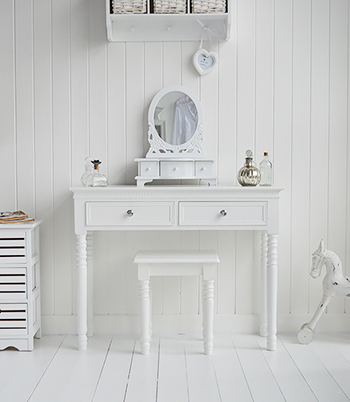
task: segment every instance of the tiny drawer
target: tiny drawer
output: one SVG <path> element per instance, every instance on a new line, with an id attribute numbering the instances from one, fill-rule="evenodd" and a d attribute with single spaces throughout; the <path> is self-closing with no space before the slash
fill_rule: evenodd
<path id="1" fill-rule="evenodd" d="M 27 335 L 27 304 L 10 304 L 2 303 L 0 306 L 0 336 L 13 335 Z"/>
<path id="2" fill-rule="evenodd" d="M 26 268 L 0 268 L 0 300 L 4 300 L 15 299 L 22 300 L 26 299 L 27 295 L 27 281 Z"/>
<path id="3" fill-rule="evenodd" d="M 196 161 L 195 164 L 195 173 L 196 177 L 209 178 L 213 177 L 215 175 L 214 168 L 214 161 Z"/>
<path id="4" fill-rule="evenodd" d="M 179 221 L 179 225 L 190 226 L 261 226 L 267 226 L 267 202 L 180 202 Z"/>
<path id="5" fill-rule="evenodd" d="M 170 226 L 174 224 L 174 202 L 99 202 L 87 202 L 86 207 L 86 224 L 89 226 L 126 226 L 124 227 L 157 225 L 162 226 Z"/>
<path id="6" fill-rule="evenodd" d="M 139 162 L 139 167 L 138 165 L 139 172 L 138 170 L 138 175 L 144 177 L 159 177 L 158 161 L 141 161 L 143 162 Z"/>
<path id="7" fill-rule="evenodd" d="M 11 231 L 4 233 L 3 230 L 0 234 L 0 264 L 5 263 L 26 263 L 26 249 L 25 232 Z"/>
<path id="8" fill-rule="evenodd" d="M 161 177 L 164 178 L 180 178 L 193 177 L 194 173 L 193 170 L 193 162 L 191 161 L 164 161 L 166 162 L 161 161 L 160 164 L 160 169 Z"/>

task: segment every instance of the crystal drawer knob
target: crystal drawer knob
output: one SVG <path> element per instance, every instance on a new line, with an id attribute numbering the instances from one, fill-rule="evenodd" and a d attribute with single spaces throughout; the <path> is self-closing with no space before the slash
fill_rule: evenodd
<path id="1" fill-rule="evenodd" d="M 127 216 L 132 217 L 134 214 L 133 210 L 128 210 L 127 212 Z"/>
<path id="2" fill-rule="evenodd" d="M 220 213 L 222 216 L 226 216 L 227 215 L 227 211 L 225 210 L 221 210 Z"/>

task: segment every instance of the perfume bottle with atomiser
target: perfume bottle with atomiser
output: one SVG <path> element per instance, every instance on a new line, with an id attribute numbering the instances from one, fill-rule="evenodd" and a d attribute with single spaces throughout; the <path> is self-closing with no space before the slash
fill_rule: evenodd
<path id="1" fill-rule="evenodd" d="M 103 187 L 107 186 L 107 180 L 106 176 L 99 171 L 99 166 L 102 162 L 98 160 L 92 160 L 91 162 L 93 166 L 93 172 L 87 177 L 87 181 L 86 186 L 93 187 Z"/>

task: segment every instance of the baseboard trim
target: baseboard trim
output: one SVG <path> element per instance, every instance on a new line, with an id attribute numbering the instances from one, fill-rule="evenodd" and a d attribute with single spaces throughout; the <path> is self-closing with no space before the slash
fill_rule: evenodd
<path id="1" fill-rule="evenodd" d="M 201 333 L 202 317 L 198 315 L 153 315 L 153 333 L 171 334 L 186 333 Z M 94 334 L 111 334 L 137 336 L 139 332 L 139 315 L 96 315 L 94 318 Z M 215 332 L 257 333 L 259 330 L 259 316 L 253 315 L 215 315 L 214 328 Z M 42 315 L 42 330 L 43 334 L 51 335 L 66 334 L 76 334 L 76 316 L 72 315 Z M 319 332 L 350 332 L 350 314 L 324 314 L 317 325 L 316 330 Z M 303 315 L 281 314 L 278 317 L 278 332 L 298 332 L 302 324 L 310 321 L 312 315 Z"/>

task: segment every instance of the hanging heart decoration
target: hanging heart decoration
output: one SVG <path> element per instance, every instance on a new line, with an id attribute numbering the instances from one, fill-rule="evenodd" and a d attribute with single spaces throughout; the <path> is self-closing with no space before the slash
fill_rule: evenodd
<path id="1" fill-rule="evenodd" d="M 212 51 L 210 53 L 206 50 L 201 48 L 195 53 L 192 60 L 194 66 L 196 70 L 200 75 L 204 75 L 209 73 L 214 69 L 217 62 L 218 57 L 216 53 Z"/>

